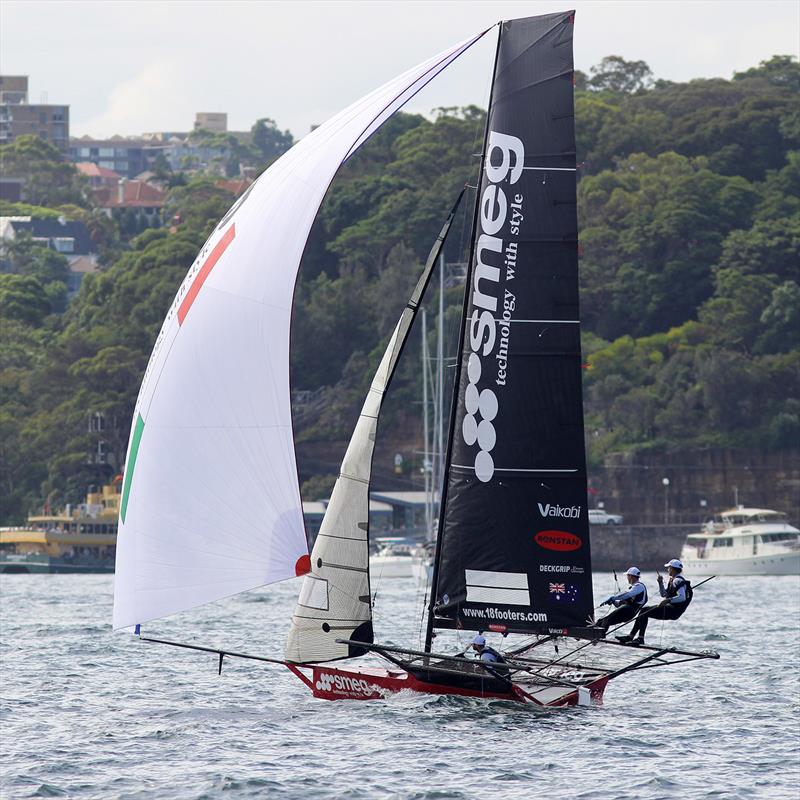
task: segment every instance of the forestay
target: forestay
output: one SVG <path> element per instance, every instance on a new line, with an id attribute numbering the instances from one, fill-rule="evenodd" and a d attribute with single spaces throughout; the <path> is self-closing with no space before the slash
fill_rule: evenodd
<path id="1" fill-rule="evenodd" d="M 136 403 L 126 463 L 118 536 L 113 627 L 128 627 L 307 571 L 309 565 L 292 434 L 289 377 L 290 318 L 297 271 L 313 220 L 338 166 L 384 122 L 429 81 L 482 36 L 483 32 L 437 55 L 361 99 L 304 138 L 263 174 L 217 226 L 184 279 L 157 338 Z"/>
<path id="2" fill-rule="evenodd" d="M 285 649 L 285 659 L 298 663 L 335 660 L 363 654 L 363 649 L 336 641 L 341 639 L 371 643 L 373 638 L 369 573 L 369 493 L 373 453 L 381 406 L 415 317 L 421 299 L 440 253 L 462 195 L 462 191 L 431 250 L 424 269 L 393 333 L 372 383 L 347 450 L 311 555 L 311 571 L 304 579 Z"/>

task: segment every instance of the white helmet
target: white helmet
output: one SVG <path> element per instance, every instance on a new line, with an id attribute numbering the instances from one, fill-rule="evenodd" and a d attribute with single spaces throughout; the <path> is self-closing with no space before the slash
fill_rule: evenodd
<path id="1" fill-rule="evenodd" d="M 640 571 L 637 567 L 633 566 L 627 570 L 626 575 L 637 577 L 641 577 L 641 573 Z"/>

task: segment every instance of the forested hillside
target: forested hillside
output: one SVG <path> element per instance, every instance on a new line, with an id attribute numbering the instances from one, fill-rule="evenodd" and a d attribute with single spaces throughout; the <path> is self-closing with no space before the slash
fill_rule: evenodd
<path id="1" fill-rule="evenodd" d="M 790 57 L 778 56 L 729 80 L 654 81 L 646 64 L 608 57 L 588 75 L 576 75 L 580 234 L 587 426 L 590 460 L 620 449 L 713 444 L 780 448 L 799 443 L 800 429 L 800 66 Z M 65 263 L 59 254 L 23 240 L 6 249 L 0 279 L 0 524 L 21 521 L 32 507 L 81 500 L 88 484 L 103 482 L 122 469 L 133 405 L 154 338 L 179 283 L 210 230 L 233 198 L 204 175 L 172 176 L 165 219 L 179 223 L 146 230 L 132 239 L 94 208 L 74 169 L 43 143 L 24 137 L 0 149 L 3 174 L 23 175 L 34 190 L 30 205 L 0 204 L 0 214 L 62 215 L 86 222 L 101 251 L 102 272 L 86 277 L 77 296 L 67 303 Z M 342 169 L 326 199 L 305 254 L 294 313 L 292 377 L 294 389 L 312 392 L 328 386 L 320 413 L 298 420 L 298 438 L 318 441 L 344 437 L 355 418 L 373 369 L 436 233 L 460 189 L 475 178 L 485 112 L 473 107 L 438 110 L 432 118 L 400 113 Z M 394 391 L 409 401 L 420 396 L 418 373 L 407 359 Z M 462 221 L 448 246 L 448 258 L 459 260 L 468 237 Z M 458 285 L 447 290 L 454 309 L 460 301 Z"/>

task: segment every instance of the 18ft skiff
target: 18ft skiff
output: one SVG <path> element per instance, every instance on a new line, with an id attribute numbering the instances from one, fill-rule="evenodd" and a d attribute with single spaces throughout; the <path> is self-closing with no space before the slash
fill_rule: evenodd
<path id="1" fill-rule="evenodd" d="M 392 336 L 365 401 L 311 555 L 307 551 L 292 434 L 289 383 L 289 335 L 294 289 L 302 253 L 318 208 L 339 166 L 403 104 L 486 33 L 482 32 L 401 75 L 316 129 L 264 172 L 217 226 L 181 285 L 156 342 L 137 401 L 127 459 L 120 516 L 114 614 L 114 628 L 131 627 L 272 582 L 304 576 L 282 660 L 190 645 L 196 649 L 230 655 L 284 664 L 319 697 L 373 699 L 402 690 L 505 698 L 552 707 L 599 700 L 608 681 L 628 671 L 717 656 L 667 648 L 630 649 L 604 640 L 590 623 L 593 610 L 581 382 L 572 43 L 573 12 L 501 22 L 477 191 L 435 561 L 424 649 L 414 650 L 374 644 L 369 567 L 368 496 L 374 445 L 382 403 L 455 212 L 450 214 Z M 522 638 L 500 666 L 436 652 L 434 637 L 450 630 L 491 631 Z M 379 655 L 389 668 L 329 666 L 330 662 L 369 654 Z"/>

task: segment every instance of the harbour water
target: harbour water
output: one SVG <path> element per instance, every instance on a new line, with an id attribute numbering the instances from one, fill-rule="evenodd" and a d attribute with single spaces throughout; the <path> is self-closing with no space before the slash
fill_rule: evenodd
<path id="1" fill-rule="evenodd" d="M 626 675 L 608 685 L 604 707 L 541 711 L 510 703 L 406 694 L 375 702 L 316 700 L 286 669 L 227 658 L 220 678 L 215 657 L 142 642 L 110 629 L 113 575 L 3 575 L 0 638 L 2 673 L 0 796 L 5 800 L 27 797 L 138 798 L 475 798 L 489 795 L 506 798 L 796 798 L 800 774 L 800 578 L 717 578 L 699 589 L 687 614 L 678 623 L 650 623 L 649 642 L 718 649 L 722 659 Z M 145 627 L 149 635 L 279 657 L 298 586 L 286 583 L 243 595 Z M 422 597 L 412 581 L 394 580 L 378 586 L 377 639 L 407 646 L 418 645 Z M 595 575 L 597 602 L 615 589 L 612 576 Z M 655 575 L 644 575 L 654 593 Z"/>

